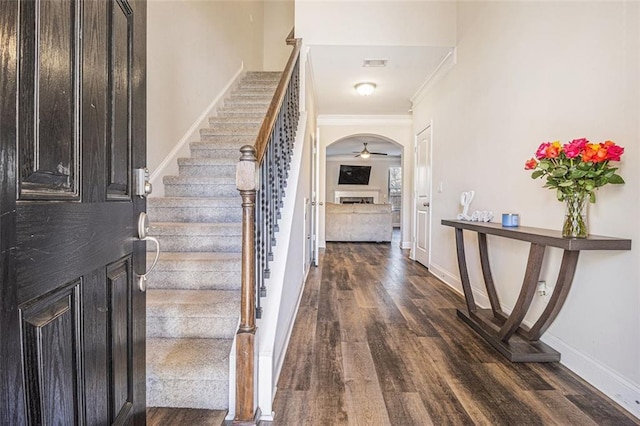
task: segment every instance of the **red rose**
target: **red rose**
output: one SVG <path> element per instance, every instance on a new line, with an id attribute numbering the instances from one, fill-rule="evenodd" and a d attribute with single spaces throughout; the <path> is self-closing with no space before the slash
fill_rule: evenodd
<path id="1" fill-rule="evenodd" d="M 531 159 L 525 162 L 525 170 L 531 170 L 535 169 L 538 163 L 535 158 L 531 158 Z"/>
<path id="2" fill-rule="evenodd" d="M 624 148 L 617 145 L 613 142 L 611 141 L 607 141 L 604 143 L 604 147 L 605 145 L 607 151 L 607 155 L 606 159 L 608 160 L 615 161 L 620 161 L 620 157 L 624 152 Z"/>

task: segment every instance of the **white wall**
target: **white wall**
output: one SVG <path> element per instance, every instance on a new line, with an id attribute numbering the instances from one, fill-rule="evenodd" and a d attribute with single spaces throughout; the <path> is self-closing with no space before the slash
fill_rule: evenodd
<path id="1" fill-rule="evenodd" d="M 286 45 L 285 41 L 292 28 L 294 27 L 294 0 L 271 0 L 264 2 L 264 13 L 263 68 L 266 71 L 282 71 L 285 67 L 291 51 L 291 47 Z"/>
<path id="2" fill-rule="evenodd" d="M 377 158 L 373 155 L 368 159 L 361 159 L 350 156 L 343 159 L 338 159 L 327 156 L 326 167 L 326 179 L 325 186 L 326 190 L 325 199 L 329 202 L 334 202 L 335 196 L 335 191 L 352 191 L 375 190 L 379 190 L 379 196 L 378 203 L 388 203 L 388 172 L 390 166 L 401 166 L 401 157 L 395 157 Z M 368 185 L 338 185 L 338 181 L 340 165 L 352 165 L 371 166 L 370 180 Z"/>
<path id="3" fill-rule="evenodd" d="M 412 131 L 412 122 L 410 116 L 318 116 L 319 132 L 319 160 L 320 164 L 319 177 L 319 201 L 323 203 L 334 201 L 326 199 L 326 147 L 331 144 L 345 137 L 363 133 L 383 136 L 403 146 L 401 164 L 403 171 L 403 178 L 401 234 L 401 245 L 405 248 L 410 248 L 411 242 L 411 191 L 413 179 L 414 151 L 414 137 Z M 318 237 L 320 246 L 325 247 L 325 238 L 324 227 L 325 215 L 324 206 L 319 206 L 319 228 Z"/>
<path id="4" fill-rule="evenodd" d="M 147 138 L 148 142 L 147 159 L 148 168 L 153 172 L 211 102 L 223 89 L 242 65 L 249 70 L 261 70 L 263 62 L 263 6 L 261 1 L 239 1 L 149 0 L 147 10 L 148 15 L 147 42 Z"/>
<path id="5" fill-rule="evenodd" d="M 559 229 L 563 218 L 563 205 L 555 200 L 555 192 L 542 188 L 542 181 L 533 181 L 522 166 L 541 142 L 585 137 L 595 142 L 611 139 L 626 148 L 620 171 L 627 185 L 600 188 L 597 203 L 589 206 L 590 233 L 632 238 L 634 250 L 623 252 L 582 252 L 570 295 L 560 315 L 543 339 L 561 351 L 564 363 L 640 417 L 640 307 L 640 201 L 640 115 L 639 102 L 640 2 L 617 2 L 461 2 L 458 6 L 457 64 L 430 89 L 414 108 L 415 132 L 433 120 L 433 184 L 443 183 L 444 192 L 434 194 L 432 205 L 432 259 L 431 270 L 459 289 L 453 229 L 440 226 L 441 219 L 454 217 L 459 211 L 458 197 L 463 190 L 474 189 L 477 193 L 471 208 L 521 213 L 521 225 Z M 528 244 L 490 237 L 490 256 L 502 303 L 507 308 L 513 307 L 522 280 Z M 551 288 L 555 281 L 561 252 L 550 250 L 541 276 Z M 471 282 L 480 287 L 482 281 L 478 258 L 471 258 Z M 478 253 L 474 235 L 467 234 L 468 254 Z M 543 298 L 537 298 L 532 310 L 539 312 L 544 304 Z"/>
<path id="6" fill-rule="evenodd" d="M 366 45 L 389 46 L 451 46 L 455 44 L 456 12 L 455 2 L 446 1 L 318 1 L 296 0 L 296 27 L 305 44 L 314 45 Z"/>

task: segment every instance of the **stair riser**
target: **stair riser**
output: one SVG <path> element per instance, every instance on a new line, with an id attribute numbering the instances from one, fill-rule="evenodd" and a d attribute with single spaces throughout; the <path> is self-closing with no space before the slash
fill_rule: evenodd
<path id="1" fill-rule="evenodd" d="M 224 101 L 224 105 L 227 107 L 236 107 L 240 105 L 245 105 L 248 107 L 252 107 L 261 106 L 265 108 L 265 112 L 271 101 L 270 97 L 252 97 L 248 96 L 246 97 L 233 97 L 229 98 Z"/>
<path id="2" fill-rule="evenodd" d="M 152 407 L 165 407 L 188 408 L 220 410 L 224 410 L 228 409 L 229 387 L 228 379 L 222 380 L 160 380 L 152 378 L 147 378 L 147 406 Z"/>
<path id="3" fill-rule="evenodd" d="M 179 172 L 180 176 L 188 177 L 189 176 L 200 176 L 223 177 L 235 177 L 236 169 L 236 165 L 179 165 Z"/>
<path id="4" fill-rule="evenodd" d="M 209 338 L 216 339 L 221 338 L 228 339 L 232 339 L 235 333 L 238 322 L 238 318 L 213 317 L 209 318 L 197 317 L 193 318 L 156 316 L 147 314 L 147 338 Z M 239 313 L 239 305 L 237 310 Z"/>
<path id="5" fill-rule="evenodd" d="M 264 120 L 264 114 L 238 114 L 234 115 L 222 116 L 211 117 L 207 120 L 212 127 L 219 124 L 233 124 L 237 125 L 242 124 L 250 124 L 255 126 L 259 126 Z"/>
<path id="6" fill-rule="evenodd" d="M 208 128 L 209 132 L 205 131 L 208 129 L 202 129 L 207 134 L 224 133 L 222 134 L 250 134 L 257 135 L 261 123 L 215 123 L 215 120 L 214 123 L 209 129 Z"/>
<path id="7" fill-rule="evenodd" d="M 225 223 L 240 222 L 242 218 L 242 214 L 241 207 L 233 208 L 229 207 L 213 208 L 192 208 L 169 207 L 165 208 L 148 208 L 148 214 L 153 222 L 172 222 L 207 223 L 220 222 Z"/>
<path id="8" fill-rule="evenodd" d="M 231 97 L 257 96 L 262 97 L 273 97 L 274 93 L 275 93 L 276 85 L 265 84 L 257 85 L 250 85 L 242 84 L 238 86 L 238 90 L 231 93 Z"/>
<path id="9" fill-rule="evenodd" d="M 255 143 L 256 137 L 255 135 L 215 135 L 201 134 L 201 143 L 206 144 L 211 144 L 220 149 L 235 149 L 239 152 L 240 148 L 245 145 L 252 145 Z"/>
<path id="10" fill-rule="evenodd" d="M 208 184 L 201 185 L 195 184 L 165 184 L 165 195 L 171 197 L 233 197 L 238 195 L 238 191 L 235 184 L 214 185 Z"/>
<path id="11" fill-rule="evenodd" d="M 173 289 L 178 288 L 190 290 L 239 290 L 241 286 L 240 279 L 241 271 L 209 271 L 205 272 L 199 271 L 160 271 L 154 270 L 152 274 L 148 277 L 147 287 L 151 289 Z"/>
<path id="12" fill-rule="evenodd" d="M 241 250 L 241 235 L 223 236 L 210 235 L 202 236 L 160 235 L 155 237 L 159 241 L 161 249 L 166 252 L 226 252 L 239 253 Z M 147 251 L 155 251 L 155 245 L 153 244 L 147 244 Z"/>
<path id="13" fill-rule="evenodd" d="M 212 136 L 235 137 L 240 136 L 251 137 L 255 140 L 259 130 L 259 128 L 245 128 L 225 129 L 217 127 L 215 128 L 202 129 L 200 132 L 201 136 Z"/>
<path id="14" fill-rule="evenodd" d="M 217 117 L 238 117 L 245 116 L 250 117 L 261 116 L 263 119 L 267 110 L 267 106 L 244 105 L 244 106 L 224 107 L 218 110 Z"/>
<path id="15" fill-rule="evenodd" d="M 197 146 L 192 146 L 190 150 L 192 158 L 210 158 L 229 159 L 238 161 L 241 155 L 239 149 L 221 149 L 201 145 Z"/>

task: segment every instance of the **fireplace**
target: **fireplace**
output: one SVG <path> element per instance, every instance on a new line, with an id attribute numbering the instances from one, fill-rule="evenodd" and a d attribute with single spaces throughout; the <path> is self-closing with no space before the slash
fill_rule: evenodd
<path id="1" fill-rule="evenodd" d="M 341 197 L 340 199 L 340 203 L 343 204 L 374 204 L 373 197 Z"/>
<path id="2" fill-rule="evenodd" d="M 379 204 L 379 190 L 366 190 L 352 191 L 346 190 L 344 191 L 335 191 L 334 197 L 334 201 L 336 204 L 357 203 L 368 203 Z"/>

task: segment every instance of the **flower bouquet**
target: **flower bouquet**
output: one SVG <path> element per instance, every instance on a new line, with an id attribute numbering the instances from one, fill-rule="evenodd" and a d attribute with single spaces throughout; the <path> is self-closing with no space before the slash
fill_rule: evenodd
<path id="1" fill-rule="evenodd" d="M 525 163 L 525 170 L 533 170 L 532 179 L 546 178 L 545 188 L 556 189 L 558 201 L 566 201 L 567 211 L 563 228 L 563 236 L 574 238 L 586 238 L 588 234 L 586 220 L 586 199 L 595 204 L 596 199 L 595 190 L 609 183 L 614 184 L 624 184 L 623 178 L 616 173 L 618 167 L 613 167 L 610 162 L 619 161 L 625 149 L 610 141 L 599 143 L 591 143 L 583 137 L 562 145 L 559 141 L 541 143 L 536 152 L 536 158 L 532 158 Z"/>

